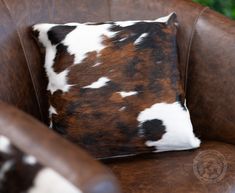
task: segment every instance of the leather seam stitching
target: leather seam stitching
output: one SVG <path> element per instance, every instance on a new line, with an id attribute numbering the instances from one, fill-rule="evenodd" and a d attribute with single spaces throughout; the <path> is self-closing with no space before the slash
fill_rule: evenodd
<path id="1" fill-rule="evenodd" d="M 192 29 L 189 41 L 189 45 L 187 50 L 187 54 L 186 63 L 184 74 L 185 74 L 184 87 L 185 97 L 186 99 L 187 90 L 188 78 L 188 74 L 189 62 L 191 50 L 192 44 L 194 37 L 196 29 L 196 26 L 200 18 L 204 12 L 208 9 L 210 8 L 208 7 L 204 7 L 200 12 L 196 18 L 195 19 Z"/>
<path id="2" fill-rule="evenodd" d="M 5 0 L 2 0 L 5 5 L 6 8 L 12 21 L 13 25 L 15 25 L 16 29 L 16 32 L 19 39 L 19 42 L 21 46 L 23 53 L 25 57 L 26 63 L 26 65 L 28 69 L 31 81 L 32 81 L 33 88 L 36 96 L 37 104 L 39 108 L 41 119 L 43 121 L 42 111 L 41 106 L 39 100 L 38 92 L 36 88 L 34 80 L 33 80 L 31 68 L 29 68 L 29 61 L 27 56 L 25 50 L 23 43 L 22 38 L 17 27 L 15 20 L 14 20 L 9 7 Z"/>

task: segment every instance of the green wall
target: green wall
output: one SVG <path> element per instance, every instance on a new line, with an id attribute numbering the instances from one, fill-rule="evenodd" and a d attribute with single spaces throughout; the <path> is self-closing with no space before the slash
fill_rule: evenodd
<path id="1" fill-rule="evenodd" d="M 235 19 L 235 0 L 192 0 L 195 2 L 201 3 L 203 5 L 208 6 L 217 11 L 233 19 Z"/>

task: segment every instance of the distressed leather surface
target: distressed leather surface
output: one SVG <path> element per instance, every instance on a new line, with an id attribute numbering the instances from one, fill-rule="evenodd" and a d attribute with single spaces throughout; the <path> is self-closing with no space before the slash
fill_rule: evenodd
<path id="1" fill-rule="evenodd" d="M 39 108 L 37 104 L 37 99 L 35 95 L 33 84 L 31 79 L 26 60 L 20 40 L 16 30 L 17 30 L 15 25 L 11 18 L 10 14 L 6 8 L 4 3 L 0 0 L 0 99 L 7 102 L 12 104 L 36 117 L 40 117 Z"/>
<path id="2" fill-rule="evenodd" d="M 197 23 L 191 51 L 188 72 L 188 86 L 187 95 L 188 105 L 191 112 L 192 120 L 195 128 L 199 136 L 209 139 L 213 139 L 235 144 L 235 53 L 235 21 L 232 21 L 211 10 L 206 10 Z"/>
<path id="3" fill-rule="evenodd" d="M 203 143 L 201 148 L 195 151 L 171 152 L 166 152 L 168 153 L 146 155 L 141 157 L 131 158 L 124 158 L 116 160 L 112 160 L 106 161 L 107 166 L 109 166 L 119 179 L 122 187 L 123 187 L 123 193 L 182 193 L 186 192 L 191 193 L 235 193 L 235 146 L 224 143 L 212 141 L 207 141 Z M 215 175 L 215 183 L 208 183 L 200 178 L 201 180 L 195 175 L 193 167 L 193 161 L 200 152 L 209 151 L 216 151 L 224 157 L 227 164 L 227 169 L 224 176 L 220 181 L 216 182 L 216 177 L 220 175 Z M 205 171 L 212 171 L 211 176 L 215 174 L 218 168 L 220 168 L 220 164 L 215 166 L 214 163 L 212 168 L 208 167 Z M 208 161 L 212 160 L 213 156 L 208 158 Z"/>
<path id="4" fill-rule="evenodd" d="M 97 21 L 111 19 L 116 20 L 149 18 L 150 19 L 158 17 L 174 10 L 176 11 L 180 23 L 178 36 L 179 58 L 182 80 L 186 82 L 186 77 L 188 77 L 187 92 L 188 105 L 191 113 L 193 123 L 197 132 L 201 137 L 224 141 L 235 144 L 235 127 L 234 72 L 235 67 L 234 62 L 235 56 L 234 48 L 235 26 L 234 22 L 226 18 L 187 0 L 96 0 L 51 0 L 47 1 L 25 0 L 0 0 L 0 99 L 12 104 L 46 123 L 48 115 L 47 111 L 48 107 L 45 93 L 46 81 L 39 52 L 28 32 L 28 26 L 40 22 L 65 22 L 73 20 L 82 22 L 89 21 Z M 180 192 L 234 192 L 234 173 L 228 172 L 225 178 L 227 182 L 218 183 L 208 186 L 197 182 L 195 178 L 189 175 L 181 175 L 177 167 L 182 163 L 191 163 L 193 153 L 181 152 L 163 154 L 157 159 L 132 160 L 132 164 L 124 161 L 111 166 L 121 179 L 124 191 L 128 192 L 145 190 L 157 184 L 159 192 L 163 191 Z M 234 146 L 212 142 L 212 146 L 228 155 L 228 160 L 234 164 Z M 165 164 L 164 170 L 154 168 L 154 164 L 161 163 Z M 169 174 L 167 179 L 177 184 L 166 186 L 165 174 Z M 129 169 L 130 174 L 128 179 L 122 168 Z M 149 174 L 157 174 L 156 181 Z M 8 107 L 1 107 L 3 112 Z M 185 74 L 188 65 L 188 76 Z M 141 179 L 141 174 L 147 177 Z M 26 150 L 29 145 L 21 149 Z M 58 152 L 65 152 L 61 148 Z M 230 168 L 235 167 L 231 163 Z M 42 160 L 47 157 L 48 153 Z"/>

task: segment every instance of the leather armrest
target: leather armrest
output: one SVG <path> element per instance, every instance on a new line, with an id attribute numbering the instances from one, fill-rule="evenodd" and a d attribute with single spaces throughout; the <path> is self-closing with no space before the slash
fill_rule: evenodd
<path id="1" fill-rule="evenodd" d="M 35 156 L 40 163 L 55 170 L 71 182 L 85 193 L 119 193 L 120 191 L 119 187 L 114 177 L 111 172 L 94 159 L 83 150 L 62 138 L 41 123 L 25 113 L 13 107 L 2 102 L 0 102 L 0 134 L 1 134 L 9 138 L 14 145 L 24 152 L 30 155 Z"/>
<path id="2" fill-rule="evenodd" d="M 235 88 L 234 84 L 235 80 L 235 33 L 235 22 L 212 10 L 208 9 L 204 9 L 195 25 L 195 30 L 191 48 L 189 65 L 188 68 L 188 76 L 187 99 L 188 107 L 191 113 L 191 116 L 195 130 L 200 137 L 204 139 L 217 140 L 233 144 L 235 144 Z"/>

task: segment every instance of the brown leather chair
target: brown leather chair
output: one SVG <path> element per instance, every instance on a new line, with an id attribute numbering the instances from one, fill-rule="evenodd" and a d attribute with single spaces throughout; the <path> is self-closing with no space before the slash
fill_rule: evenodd
<path id="1" fill-rule="evenodd" d="M 207 8 L 186 0 L 40 0 L 0 0 L 0 99 L 4 102 L 0 102 L 0 133 L 9 137 L 16 146 L 26 153 L 36 156 L 41 163 L 51 167 L 59 172 L 86 193 L 116 193 L 120 192 L 118 184 L 108 168 L 110 168 L 119 180 L 123 193 L 181 193 L 185 192 L 196 193 L 230 193 L 235 192 L 235 22 Z M 73 145 L 48 129 L 44 124 L 48 124 L 48 111 L 47 96 L 45 90 L 47 82 L 42 64 L 43 60 L 37 47 L 31 37 L 28 26 L 41 22 L 52 22 L 61 23 L 74 21 L 78 22 L 133 19 L 152 19 L 168 14 L 173 11 L 177 13 L 180 25 L 178 35 L 179 58 L 181 75 L 186 93 L 187 103 L 190 110 L 195 132 L 203 141 L 201 148 L 196 150 L 176 152 L 170 152 L 107 160 L 101 164 L 78 147 Z M 206 150 L 216 150 L 218 157 L 222 155 L 224 159 L 220 159 L 227 168 L 222 179 L 216 180 L 212 183 L 208 183 L 205 175 L 200 173 L 200 167 L 195 171 L 195 162 L 197 156 Z"/>

